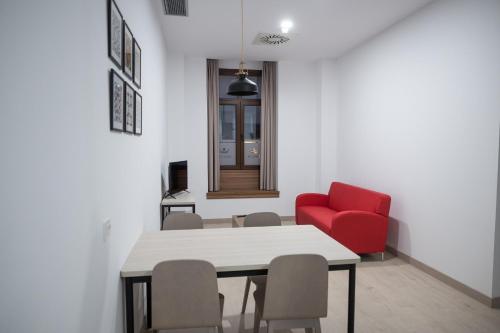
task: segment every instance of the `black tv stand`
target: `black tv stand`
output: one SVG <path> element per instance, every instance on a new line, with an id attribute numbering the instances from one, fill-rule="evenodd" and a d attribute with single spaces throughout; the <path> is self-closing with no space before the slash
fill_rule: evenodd
<path id="1" fill-rule="evenodd" d="M 195 213 L 195 198 L 190 192 L 186 191 L 175 193 L 175 196 L 169 193 L 165 193 L 160 205 L 161 205 L 161 213 L 160 228 L 163 229 L 163 220 L 171 211 L 171 207 L 188 207 L 192 209 L 192 213 Z M 183 192 L 187 192 L 184 195 Z"/>

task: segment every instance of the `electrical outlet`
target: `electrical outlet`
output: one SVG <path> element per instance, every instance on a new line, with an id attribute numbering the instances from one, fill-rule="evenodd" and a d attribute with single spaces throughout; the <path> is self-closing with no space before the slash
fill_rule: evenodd
<path id="1" fill-rule="evenodd" d="M 111 232 L 111 219 L 107 218 L 109 219 L 104 220 L 103 227 L 103 241 L 105 242 L 109 239 Z"/>

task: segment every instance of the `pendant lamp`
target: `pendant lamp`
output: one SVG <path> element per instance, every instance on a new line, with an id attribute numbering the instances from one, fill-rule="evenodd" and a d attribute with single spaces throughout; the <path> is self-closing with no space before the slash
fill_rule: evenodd
<path id="1" fill-rule="evenodd" d="M 258 88 L 257 84 L 252 81 L 248 78 L 248 71 L 244 68 L 245 64 L 243 58 L 244 53 L 243 42 L 243 0 L 241 0 L 241 46 L 239 70 L 235 75 L 238 77 L 229 84 L 227 94 L 234 96 L 249 96 L 258 94 Z"/>

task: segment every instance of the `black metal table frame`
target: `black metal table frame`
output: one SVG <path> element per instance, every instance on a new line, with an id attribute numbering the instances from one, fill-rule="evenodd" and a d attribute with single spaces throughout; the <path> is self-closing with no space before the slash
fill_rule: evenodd
<path id="1" fill-rule="evenodd" d="M 174 204 L 161 204 L 161 213 L 160 230 L 163 230 L 163 221 L 166 216 L 167 215 L 171 212 L 171 208 L 174 207 L 187 207 L 192 209 L 192 213 L 195 213 L 195 204 L 178 204 L 172 203 Z M 166 215 L 165 213 L 165 208 L 167 213 Z"/>
<path id="2" fill-rule="evenodd" d="M 147 315 L 147 328 L 151 328 L 151 276 L 140 276 L 138 277 L 127 277 L 123 278 L 125 286 L 126 333 L 134 333 L 133 298 L 133 285 L 137 283 L 146 283 Z M 354 333 L 355 298 L 356 276 L 356 264 L 343 264 L 339 265 L 329 265 L 329 271 L 349 270 L 348 296 L 348 308 L 347 331 L 349 333 Z M 267 269 L 260 270 L 248 270 L 238 271 L 218 272 L 216 277 L 221 278 L 237 277 L 263 275 L 267 275 Z"/>

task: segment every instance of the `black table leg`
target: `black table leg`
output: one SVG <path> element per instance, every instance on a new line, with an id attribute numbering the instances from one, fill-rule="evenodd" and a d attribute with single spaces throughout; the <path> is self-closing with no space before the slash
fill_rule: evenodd
<path id="1" fill-rule="evenodd" d="M 354 333 L 355 310 L 355 298 L 356 276 L 356 265 L 354 264 L 355 265 L 350 265 L 349 270 L 349 275 L 348 298 L 348 315 L 347 332 L 350 333 Z"/>
<path id="2" fill-rule="evenodd" d="M 123 278 L 125 286 L 125 306 L 126 326 L 125 333 L 134 333 L 134 300 L 133 285 L 137 283 L 146 284 L 146 293 L 147 303 L 146 307 L 147 311 L 147 321 L 146 325 L 149 329 L 152 323 L 151 300 L 151 276 L 142 276 L 138 277 L 127 277 Z M 142 299 L 138 301 L 142 302 Z"/>
<path id="3" fill-rule="evenodd" d="M 129 333 L 134 333 L 134 324 L 133 303 L 133 283 L 132 278 L 125 278 L 125 290 L 126 324 L 126 332 Z"/>
<path id="4" fill-rule="evenodd" d="M 163 230 L 163 226 L 164 214 L 164 207 L 165 206 L 161 205 L 161 209 L 160 224 L 160 230 Z"/>
<path id="5" fill-rule="evenodd" d="M 146 295 L 147 301 L 147 328 L 150 329 L 152 324 L 152 296 L 151 285 L 151 281 L 147 281 L 149 282 L 146 282 L 146 287 L 147 297 Z"/>

